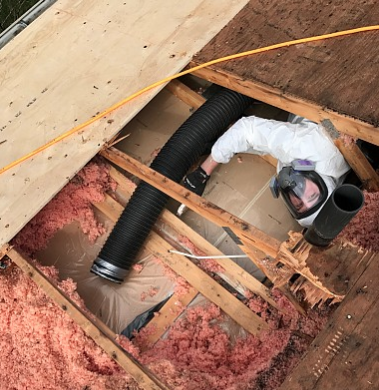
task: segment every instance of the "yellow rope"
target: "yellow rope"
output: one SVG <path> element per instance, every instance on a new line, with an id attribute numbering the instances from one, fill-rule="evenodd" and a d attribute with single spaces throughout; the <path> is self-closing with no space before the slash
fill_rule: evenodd
<path id="1" fill-rule="evenodd" d="M 210 61 L 168 77 L 154 83 L 138 91 L 126 98 L 122 100 L 85 122 L 64 133 L 38 148 L 0 169 L 0 174 L 1 174 L 50 147 L 104 117 L 127 103 L 135 98 L 148 91 L 172 80 L 193 72 L 203 68 L 223 62 L 243 57 L 265 52 L 276 49 L 290 46 L 338 37 L 363 32 L 377 30 L 379 29 L 379 25 L 375 25 L 358 28 L 322 35 L 299 39 L 252 50 L 231 55 Z"/>

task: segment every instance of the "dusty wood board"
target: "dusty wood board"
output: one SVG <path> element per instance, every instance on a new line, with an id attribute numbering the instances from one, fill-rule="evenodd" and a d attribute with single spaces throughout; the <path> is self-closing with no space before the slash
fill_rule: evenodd
<path id="1" fill-rule="evenodd" d="M 372 260 L 363 274 L 358 278 L 341 304 L 331 318 L 322 332 L 318 335 L 297 367 L 287 378 L 279 390 L 318 390 L 347 389 L 375 389 L 379 380 L 378 368 L 378 341 L 379 337 L 377 323 L 379 308 L 378 300 L 379 292 L 377 280 L 379 276 L 379 259 L 377 254 Z"/>
<path id="2" fill-rule="evenodd" d="M 4 167 L 87 120 L 144 87 L 180 71 L 203 46 L 246 4 L 247 0 L 229 1 L 194 0 L 184 3 L 177 0 L 157 1 L 105 1 L 63 0 L 56 3 L 0 51 L 0 105 L 2 109 L 2 117 L 0 123 L 0 168 Z M 67 182 L 82 167 L 98 152 L 103 144 L 114 136 L 162 87 L 158 87 L 67 139 L 0 175 L 0 245 L 10 240 Z"/>
<path id="3" fill-rule="evenodd" d="M 331 117 L 339 130 L 379 144 L 378 126 L 379 120 L 379 109 L 375 92 L 379 87 L 377 47 L 379 43 L 379 31 L 373 31 L 284 48 L 220 64 L 211 67 L 224 75 L 220 78 L 235 89 L 244 88 L 244 83 L 249 83 L 250 96 L 316 121 Z M 221 57 L 278 43 L 360 27 L 378 24 L 379 4 L 376 0 L 347 2 L 340 0 L 323 3 L 313 0 L 284 2 L 279 0 L 269 1 L 252 0 L 195 58 L 196 65 Z M 205 68 L 204 78 L 212 77 Z M 230 81 L 225 78 L 225 74 L 231 75 Z"/>

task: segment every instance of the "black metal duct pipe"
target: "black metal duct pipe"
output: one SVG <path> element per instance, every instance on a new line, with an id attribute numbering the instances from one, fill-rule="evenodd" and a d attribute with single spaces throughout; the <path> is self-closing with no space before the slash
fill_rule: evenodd
<path id="1" fill-rule="evenodd" d="M 196 163 L 207 150 L 227 128 L 230 124 L 238 119 L 252 102 L 252 99 L 233 91 L 223 89 L 210 98 L 196 111 L 183 124 L 173 135 L 161 150 L 150 166 L 154 170 L 179 183 L 192 165 Z M 97 275 L 117 283 L 121 283 L 134 263 L 137 254 L 167 202 L 169 197 L 145 182 L 141 182 L 136 189 L 97 258 L 92 265 L 91 271 Z"/>
<path id="2" fill-rule="evenodd" d="M 304 235 L 305 240 L 314 245 L 319 246 L 327 246 L 343 229 L 357 213 L 360 210 L 364 203 L 364 196 L 361 190 L 356 186 L 349 184 L 343 184 L 335 189 L 315 219 L 311 227 L 306 232 Z"/>

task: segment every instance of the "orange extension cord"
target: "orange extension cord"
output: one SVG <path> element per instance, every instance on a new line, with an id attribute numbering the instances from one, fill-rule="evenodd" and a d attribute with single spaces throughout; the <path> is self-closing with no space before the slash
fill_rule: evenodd
<path id="1" fill-rule="evenodd" d="M 379 25 L 373 25 L 364 27 L 311 37 L 294 40 L 248 51 L 235 54 L 210 61 L 168 77 L 154 83 L 138 91 L 126 98 L 122 100 L 85 122 L 75 127 L 50 141 L 31 152 L 0 169 L 0 174 L 4 173 L 19 164 L 45 150 L 51 146 L 58 143 L 73 134 L 81 130 L 119 108 L 135 98 L 148 91 L 172 80 L 206 67 L 223 62 L 243 57 L 265 52 L 276 49 L 306 43 L 338 37 L 363 32 L 377 30 L 379 29 Z"/>

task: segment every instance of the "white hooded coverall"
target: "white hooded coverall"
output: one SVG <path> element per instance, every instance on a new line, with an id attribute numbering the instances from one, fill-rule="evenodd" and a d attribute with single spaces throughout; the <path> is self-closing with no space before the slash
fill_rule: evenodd
<path id="1" fill-rule="evenodd" d="M 251 116 L 239 120 L 217 140 L 212 149 L 212 159 L 218 163 L 228 163 L 236 153 L 248 153 L 261 155 L 270 154 L 278 160 L 277 173 L 285 166 L 290 166 L 292 161 L 296 159 L 308 160 L 315 163 L 315 170 L 323 179 L 328 189 L 328 197 L 337 186 L 342 183 L 344 176 L 350 168 L 336 146 L 323 133 L 321 126 L 304 118 L 294 117 L 291 122 L 283 122 Z M 321 209 L 306 218 L 298 220 L 299 224 L 305 227 L 309 227 Z"/>

